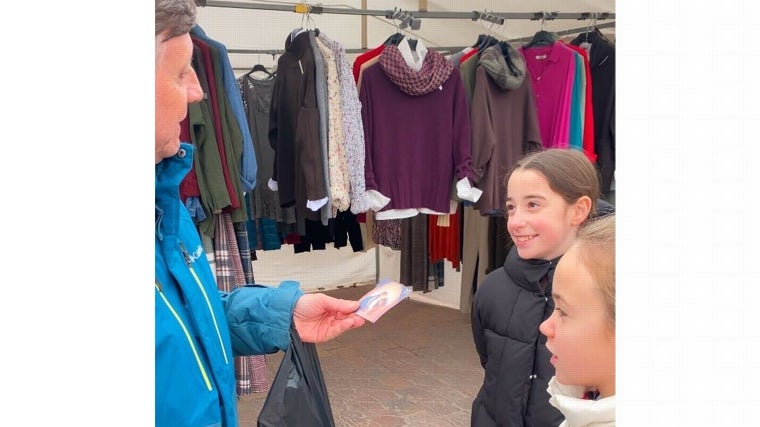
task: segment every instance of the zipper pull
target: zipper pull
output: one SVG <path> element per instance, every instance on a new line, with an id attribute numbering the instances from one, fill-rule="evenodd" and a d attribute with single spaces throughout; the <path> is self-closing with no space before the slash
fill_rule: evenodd
<path id="1" fill-rule="evenodd" d="M 181 242 L 180 241 L 179 246 L 181 251 L 184 259 L 188 267 L 190 267 L 192 263 L 189 255 L 185 248 L 183 243 Z"/>

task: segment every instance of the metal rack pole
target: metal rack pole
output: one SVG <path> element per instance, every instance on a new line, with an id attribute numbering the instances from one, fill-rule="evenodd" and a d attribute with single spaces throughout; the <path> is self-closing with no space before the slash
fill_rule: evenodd
<path id="1" fill-rule="evenodd" d="M 544 17 L 548 20 L 557 19 L 570 19 L 574 20 L 589 19 L 589 12 L 564 13 L 552 12 L 545 14 L 541 12 L 489 12 L 490 15 L 506 19 L 523 20 L 536 20 Z M 196 0 L 199 6 L 205 6 L 227 8 L 284 11 L 296 12 L 295 6 L 300 4 L 245 3 L 241 2 L 209 0 L 204 1 Z M 408 11 L 409 14 L 415 18 L 440 19 L 462 19 L 477 20 L 480 12 L 474 11 L 464 12 L 442 11 Z M 326 7 L 319 6 L 318 11 L 312 10 L 311 14 L 335 14 L 381 16 L 388 17 L 393 15 L 394 11 L 388 10 L 359 9 Z M 607 12 L 600 14 L 596 19 L 615 19 L 615 13 Z"/>

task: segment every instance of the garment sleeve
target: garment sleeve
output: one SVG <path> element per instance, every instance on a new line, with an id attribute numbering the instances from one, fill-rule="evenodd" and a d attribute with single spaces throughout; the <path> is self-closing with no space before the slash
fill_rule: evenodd
<path id="1" fill-rule="evenodd" d="M 583 149 L 587 157 L 592 162 L 596 162 L 596 156 L 594 144 L 595 137 L 594 135 L 595 129 L 593 107 L 593 86 L 588 57 L 585 52 L 581 54 L 584 59 L 584 72 L 586 76 L 586 91 L 584 124 Z"/>
<path id="2" fill-rule="evenodd" d="M 467 177 L 471 182 L 475 179 L 472 168 L 471 145 L 470 113 L 467 99 L 459 70 L 455 68 L 452 74 L 448 79 L 454 83 L 454 104 L 452 121 L 453 153 L 452 152 L 455 168 L 455 173 L 457 180 Z"/>
<path id="3" fill-rule="evenodd" d="M 543 146 L 539 124 L 537 108 L 531 82 L 531 77 L 527 69 L 524 83 L 526 87 L 527 94 L 524 99 L 525 100 L 524 109 L 524 136 L 522 144 L 524 154 L 535 151 L 540 151 Z"/>
<path id="4" fill-rule="evenodd" d="M 485 368 L 487 360 L 485 333 L 481 320 L 480 313 L 477 302 L 478 298 L 477 291 L 473 298 L 471 314 L 471 323 L 472 333 L 475 345 L 480 361 L 482 367 Z"/>
<path id="5" fill-rule="evenodd" d="M 246 285 L 228 293 L 219 291 L 229 328 L 232 347 L 234 356 L 249 355 L 259 355 L 273 353 L 279 349 L 284 351 L 288 348 L 290 341 L 290 329 L 294 307 L 297 300 L 303 293 L 298 282 L 292 281 L 284 281 L 276 288 L 259 285 Z"/>
<path id="6" fill-rule="evenodd" d="M 274 152 L 272 180 L 277 182 L 277 165 L 278 137 L 279 133 L 278 124 L 278 116 L 280 105 L 279 99 L 281 88 L 281 78 L 276 78 L 274 84 L 272 97 L 270 103 L 269 126 L 268 135 L 269 143 Z"/>
<path id="7" fill-rule="evenodd" d="M 377 184 L 375 180 L 373 164 L 372 160 L 373 146 L 372 108 L 370 96 L 370 84 L 366 80 L 366 74 L 363 74 L 364 81 L 359 90 L 359 100 L 361 104 L 361 116 L 364 132 L 365 154 L 364 170 L 365 172 L 365 186 L 366 190 L 377 190 Z"/>
<path id="8" fill-rule="evenodd" d="M 473 181 L 479 189 L 480 188 L 477 184 L 482 180 L 486 168 L 492 157 L 494 148 L 496 143 L 496 139 L 492 125 L 493 121 L 488 90 L 488 85 L 487 76 L 484 69 L 481 67 L 477 69 L 471 108 L 471 139 L 472 159 Z"/>

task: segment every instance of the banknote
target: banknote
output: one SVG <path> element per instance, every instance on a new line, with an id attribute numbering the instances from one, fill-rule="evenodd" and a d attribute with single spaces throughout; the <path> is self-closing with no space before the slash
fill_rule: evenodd
<path id="1" fill-rule="evenodd" d="M 360 299 L 360 306 L 356 314 L 373 323 L 389 310 L 412 293 L 412 288 L 387 279 L 383 279 L 370 291 Z"/>

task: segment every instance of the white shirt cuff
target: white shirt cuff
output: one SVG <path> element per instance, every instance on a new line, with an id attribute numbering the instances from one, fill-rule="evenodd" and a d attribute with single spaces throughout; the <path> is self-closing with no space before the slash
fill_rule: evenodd
<path id="1" fill-rule="evenodd" d="M 317 200 L 307 200 L 307 207 L 311 210 L 316 212 L 317 211 L 328 202 L 328 197 L 325 197 L 325 198 Z"/>
<path id="2" fill-rule="evenodd" d="M 379 192 L 375 190 L 366 190 L 366 198 L 369 203 L 369 208 L 374 211 L 378 211 L 384 207 L 389 203 L 391 199 L 385 196 Z"/>
<path id="3" fill-rule="evenodd" d="M 457 195 L 460 199 L 469 201 L 475 203 L 479 199 L 482 194 L 482 190 L 472 187 L 467 176 L 458 181 L 456 185 L 457 191 Z"/>
<path id="4" fill-rule="evenodd" d="M 271 178 L 270 178 L 267 183 L 268 188 L 273 191 L 278 191 L 278 183 Z"/>

